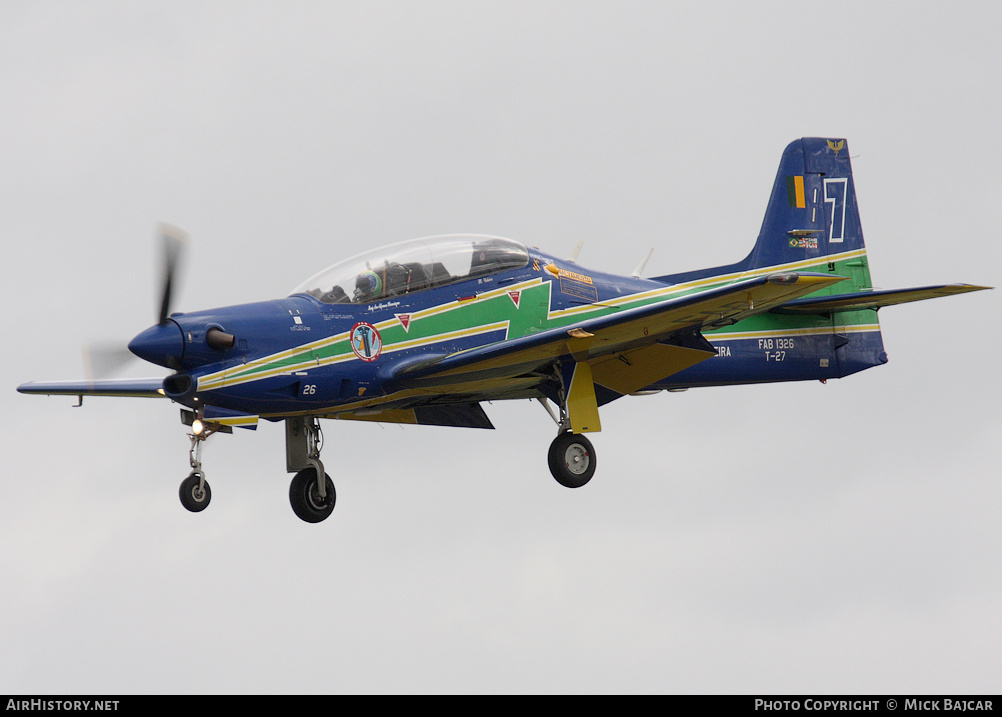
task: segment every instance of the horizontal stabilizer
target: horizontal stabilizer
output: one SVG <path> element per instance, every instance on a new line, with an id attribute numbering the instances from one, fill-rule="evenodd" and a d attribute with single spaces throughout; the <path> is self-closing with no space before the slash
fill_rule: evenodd
<path id="1" fill-rule="evenodd" d="M 163 377 L 158 378 L 108 379 L 44 382 L 28 382 L 17 387 L 18 392 L 26 394 L 51 395 L 129 397 L 161 398 L 165 397 L 162 387 Z"/>
<path id="2" fill-rule="evenodd" d="M 802 298 L 791 301 L 772 309 L 772 313 L 787 314 L 826 314 L 831 312 L 876 309 L 886 306 L 994 288 L 983 286 L 964 284 L 951 284 L 892 290 L 876 290 L 857 293 Z"/>

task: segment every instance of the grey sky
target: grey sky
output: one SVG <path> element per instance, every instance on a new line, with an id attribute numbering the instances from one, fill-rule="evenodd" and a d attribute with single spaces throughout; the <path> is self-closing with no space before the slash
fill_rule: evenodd
<path id="1" fill-rule="evenodd" d="M 203 456 L 214 499 L 206 513 L 189 515 L 176 499 L 189 448 L 176 406 L 160 401 L 41 398 L 14 393 L 23 381 L 82 377 L 80 346 L 94 340 L 127 340 L 155 321 L 155 222 L 171 221 L 192 235 L 177 311 L 278 297 L 327 264 L 376 245 L 434 233 L 480 232 L 507 236 L 560 253 L 585 240 L 580 264 L 628 273 L 653 245 L 648 276 L 738 261 L 754 242 L 783 147 L 800 136 L 847 136 L 874 281 L 882 289 L 954 281 L 999 285 L 1000 15 L 995 3 L 788 3 L 550 2 L 0 3 L 0 194 L 6 390 L 0 393 L 5 469 L 0 514 L 0 693 L 286 692 L 998 692 L 1002 670 L 1002 536 L 998 471 L 997 291 L 885 309 L 880 316 L 890 364 L 838 382 L 699 390 L 618 401 L 603 409 L 596 478 L 581 491 L 558 487 L 545 468 L 553 422 L 531 402 L 485 406 L 498 431 L 325 423 L 325 463 L 338 488 L 336 513 L 320 526 L 302 524 L 290 509 L 280 424 L 210 439 Z M 128 375 L 156 374 L 138 364 Z"/>

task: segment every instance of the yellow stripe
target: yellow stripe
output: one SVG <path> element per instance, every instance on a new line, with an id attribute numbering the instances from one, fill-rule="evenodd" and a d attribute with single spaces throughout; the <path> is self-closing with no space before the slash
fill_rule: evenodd
<path id="1" fill-rule="evenodd" d="M 706 336 L 709 341 L 724 341 L 757 338 L 765 336 L 774 337 L 818 335 L 830 335 L 834 331 L 840 333 L 856 333 L 880 331 L 879 324 L 870 324 L 866 325 L 844 325 L 809 328 L 779 330 L 775 329 L 764 329 L 751 331 L 719 333 L 707 332 Z"/>
<path id="2" fill-rule="evenodd" d="M 804 176 L 794 176 L 794 183 L 796 199 L 796 208 L 806 208 L 804 181 Z"/>
<path id="3" fill-rule="evenodd" d="M 216 389 L 283 375 L 288 375 L 296 372 L 358 359 L 354 352 L 321 359 L 313 358 L 296 364 L 282 366 L 266 371 L 249 374 L 243 373 L 228 379 L 224 372 L 201 377 L 198 382 L 198 390 Z M 414 340 L 395 343 L 383 349 L 383 355 L 406 349 L 497 331 L 508 331 L 509 321 L 502 321 L 463 329 Z"/>
<path id="4" fill-rule="evenodd" d="M 256 425 L 258 422 L 258 415 L 253 416 L 206 419 L 209 423 L 218 423 L 223 425 L 234 426 Z"/>
<path id="5" fill-rule="evenodd" d="M 676 294 L 685 293 L 698 288 L 711 288 L 728 284 L 738 281 L 781 272 L 795 271 L 830 262 L 843 261 L 866 255 L 866 249 L 862 249 L 765 267 L 757 267 L 751 270 L 711 276 L 679 284 L 671 285 L 621 297 L 566 309 L 552 310 L 548 312 L 547 319 L 551 320 L 555 318 L 595 312 L 604 308 L 612 308 L 651 298 L 670 297 Z"/>

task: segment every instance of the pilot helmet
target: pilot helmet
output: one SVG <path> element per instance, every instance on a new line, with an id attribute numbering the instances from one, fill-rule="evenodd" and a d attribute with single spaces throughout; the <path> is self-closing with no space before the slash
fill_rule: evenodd
<path id="1" fill-rule="evenodd" d="M 380 294 L 382 287 L 382 283 L 380 277 L 374 272 L 370 270 L 366 270 L 359 274 L 356 279 L 355 292 L 356 299 L 363 298 L 375 297 Z"/>

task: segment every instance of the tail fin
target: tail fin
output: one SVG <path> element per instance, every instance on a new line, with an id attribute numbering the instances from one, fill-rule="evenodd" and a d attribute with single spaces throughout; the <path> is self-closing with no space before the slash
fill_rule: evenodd
<path id="1" fill-rule="evenodd" d="M 835 255 L 866 254 L 846 139 L 804 138 L 791 143 L 784 152 L 757 243 L 747 259 L 747 270 Z"/>
<path id="2" fill-rule="evenodd" d="M 753 250 L 744 260 L 735 264 L 658 277 L 659 281 L 675 283 L 713 276 L 749 272 L 765 268 L 794 268 L 832 271 L 833 267 L 823 265 L 838 261 L 838 273 L 849 277 L 853 285 L 842 290 L 857 291 L 871 286 L 846 139 L 802 138 L 789 144 L 784 151 L 759 235 Z"/>

